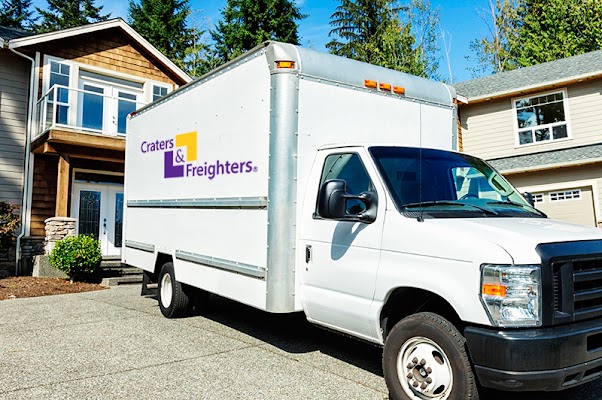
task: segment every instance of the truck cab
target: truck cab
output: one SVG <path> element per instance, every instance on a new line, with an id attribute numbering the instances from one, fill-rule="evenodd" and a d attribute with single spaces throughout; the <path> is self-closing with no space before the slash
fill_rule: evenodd
<path id="1" fill-rule="evenodd" d="M 534 207 L 485 161 L 465 154 L 444 150 L 384 145 L 328 146 L 318 152 L 304 203 L 300 242 L 300 280 L 303 308 L 309 321 L 384 345 L 384 368 L 390 392 L 411 398 L 461 398 L 475 390 L 475 377 L 481 385 L 504 390 L 559 390 L 599 377 L 602 366 L 602 230 L 551 220 Z"/>

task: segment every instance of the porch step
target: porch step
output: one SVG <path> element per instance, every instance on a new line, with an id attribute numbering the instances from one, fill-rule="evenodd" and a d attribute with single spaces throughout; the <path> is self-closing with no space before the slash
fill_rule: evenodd
<path id="1" fill-rule="evenodd" d="M 101 284 L 108 286 L 114 286 L 130 284 L 138 284 L 142 283 L 142 270 L 138 268 L 129 266 L 124 263 L 123 265 L 119 256 L 105 256 L 101 263 L 100 274 L 102 278 Z"/>

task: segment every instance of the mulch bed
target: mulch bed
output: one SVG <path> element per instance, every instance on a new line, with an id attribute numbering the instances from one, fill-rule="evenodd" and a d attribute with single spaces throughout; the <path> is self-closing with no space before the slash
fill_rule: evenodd
<path id="1" fill-rule="evenodd" d="M 9 277 L 0 279 L 0 300 L 8 300 L 12 299 L 43 296 L 59 294 L 76 293 L 91 291 L 109 289 L 106 287 L 98 284 L 81 282 L 77 282 L 71 283 L 69 280 L 57 278 L 39 278 L 28 276 L 22 276 L 18 277 Z"/>

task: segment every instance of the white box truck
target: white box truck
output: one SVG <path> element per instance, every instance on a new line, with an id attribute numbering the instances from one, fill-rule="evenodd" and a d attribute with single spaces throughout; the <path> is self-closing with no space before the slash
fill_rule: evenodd
<path id="1" fill-rule="evenodd" d="M 124 262 L 145 270 L 145 285 L 157 282 L 160 311 L 167 317 L 182 317 L 206 303 L 210 292 L 272 313 L 303 312 L 312 323 L 383 346 L 383 374 L 393 399 L 453 399 L 478 398 L 478 386 L 514 391 L 565 389 L 600 377 L 602 369 L 602 229 L 553 221 L 534 208 L 486 162 L 456 151 L 457 118 L 454 89 L 445 84 L 287 44 L 269 42 L 131 115 L 127 136 L 125 191 Z"/>

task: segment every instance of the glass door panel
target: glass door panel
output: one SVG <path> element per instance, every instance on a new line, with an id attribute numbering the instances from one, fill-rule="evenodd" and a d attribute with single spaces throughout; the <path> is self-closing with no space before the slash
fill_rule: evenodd
<path id="1" fill-rule="evenodd" d="M 120 192 L 115 193 L 115 194 L 115 211 L 114 218 L 115 216 L 114 225 L 114 235 L 113 246 L 116 248 L 122 248 L 122 241 L 123 219 L 123 203 L 124 195 Z"/>
<path id="2" fill-rule="evenodd" d="M 98 240 L 100 231 L 101 198 L 101 191 L 83 190 L 79 191 L 79 204 L 78 217 L 79 215 L 78 232 L 81 235 L 89 235 Z"/>
<path id="3" fill-rule="evenodd" d="M 117 103 L 118 101 L 117 112 L 117 132 L 121 134 L 126 134 L 126 120 L 128 115 L 136 110 L 137 106 L 136 101 L 138 97 L 134 94 L 121 91 L 118 91 L 118 96 Z"/>
<path id="4" fill-rule="evenodd" d="M 104 88 L 87 84 L 83 84 L 83 90 L 85 91 L 82 96 L 82 127 L 90 129 L 99 130 L 103 129 L 103 123 L 105 112 L 104 98 L 105 90 Z"/>

